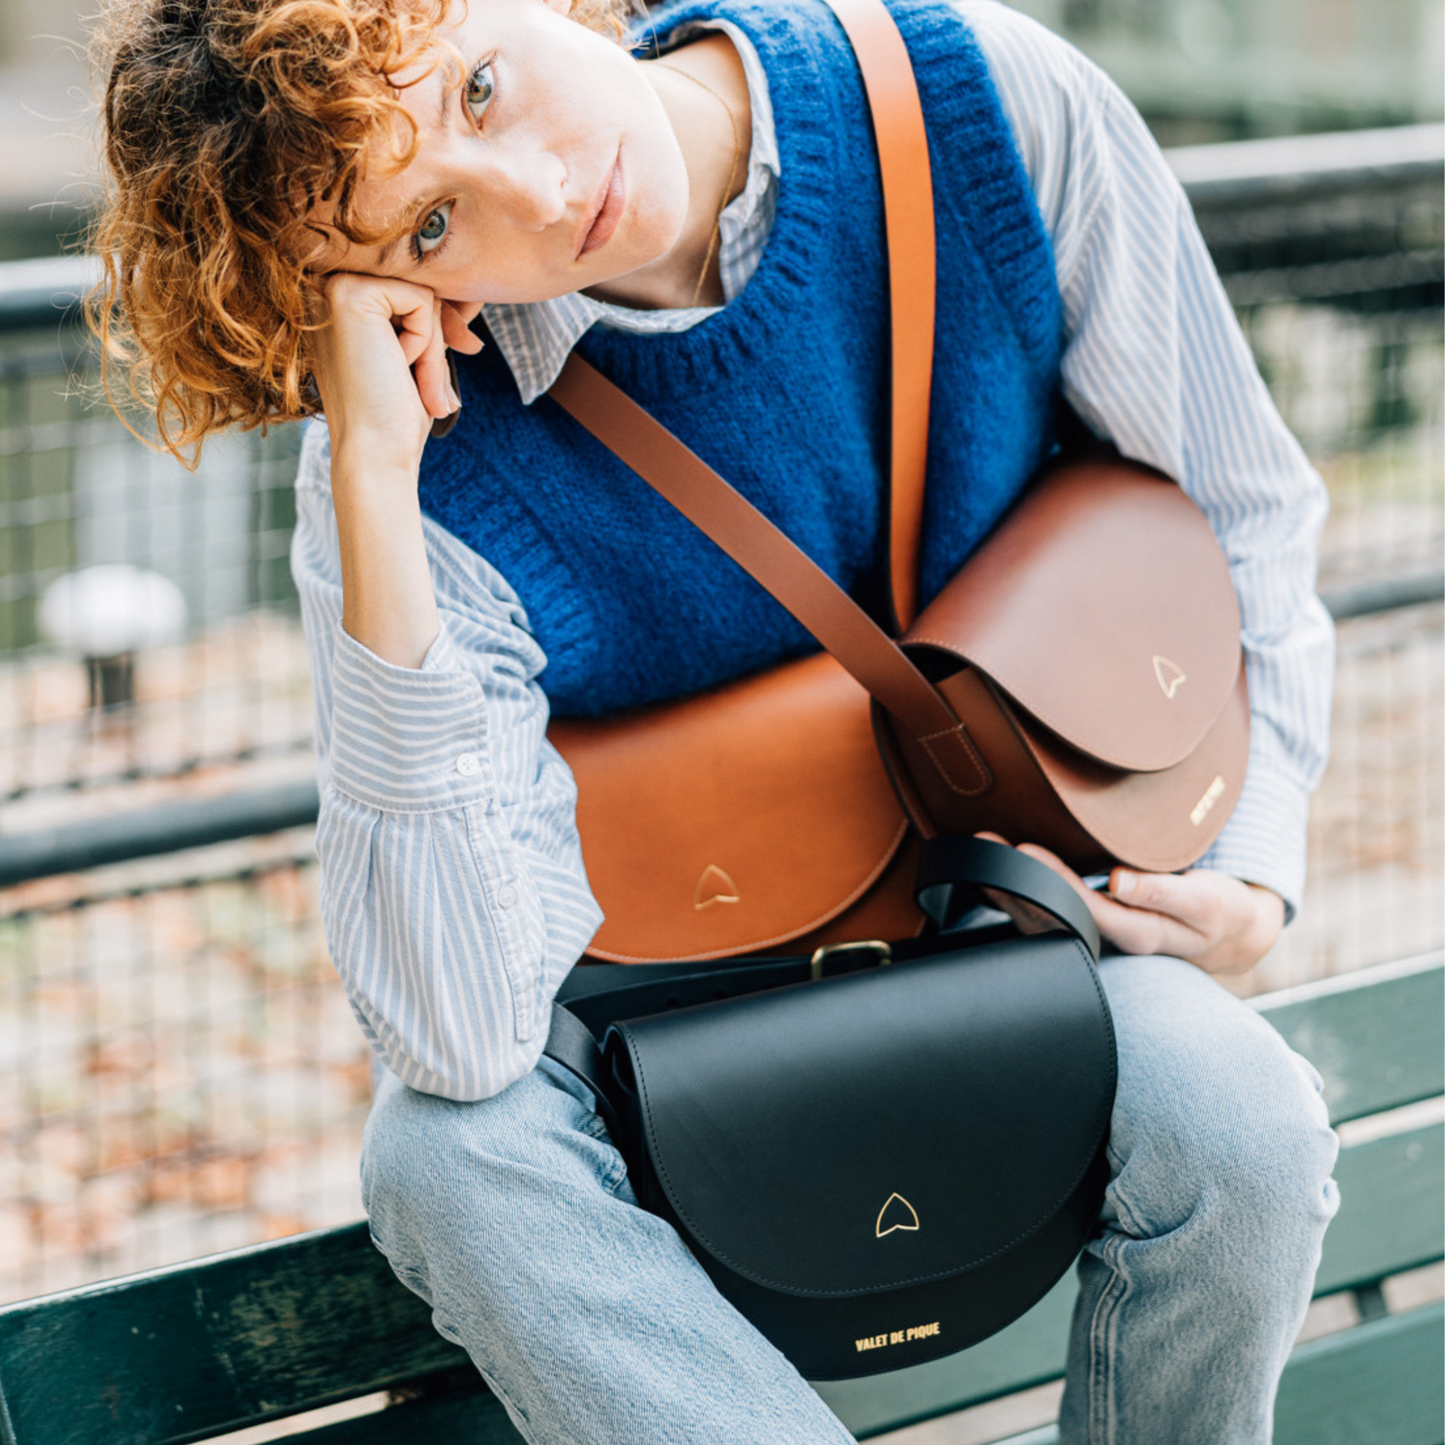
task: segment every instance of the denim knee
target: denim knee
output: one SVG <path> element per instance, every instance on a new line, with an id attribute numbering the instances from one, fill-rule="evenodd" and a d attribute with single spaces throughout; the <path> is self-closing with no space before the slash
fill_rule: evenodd
<path id="1" fill-rule="evenodd" d="M 567 1087 L 550 1068 L 538 1068 L 489 1099 L 464 1103 L 410 1090 L 388 1074 L 379 1085 L 363 1139 L 361 1166 L 362 1198 L 376 1243 L 387 1253 L 398 1274 L 424 1293 L 430 1259 L 441 1254 L 453 1259 L 463 1236 L 473 1258 L 486 1254 L 489 1241 L 514 1241 L 519 1218 L 536 1219 L 562 1205 L 572 1189 L 617 1191 L 626 1169 L 581 1086 Z"/>
<path id="2" fill-rule="evenodd" d="M 1313 1065 L 1292 1050 L 1263 1018 L 1198 969 L 1177 959 L 1113 958 L 1100 969 L 1113 1011 L 1119 1050 L 1119 1087 L 1110 1146 L 1116 1174 L 1108 1203 L 1124 1232 L 1146 1239 L 1187 1227 L 1216 1241 L 1219 1268 L 1244 1272 L 1313 1272 L 1321 1236 L 1339 1201 L 1330 1175 L 1338 1149 Z"/>

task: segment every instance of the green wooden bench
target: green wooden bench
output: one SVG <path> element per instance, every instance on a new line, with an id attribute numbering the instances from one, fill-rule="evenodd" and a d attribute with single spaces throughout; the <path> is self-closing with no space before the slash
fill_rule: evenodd
<path id="1" fill-rule="evenodd" d="M 11 1305 L 0 1311 L 0 1440 L 20 1445 L 178 1445 L 382 1391 L 394 1392 L 387 1408 L 324 1425 L 298 1421 L 296 1438 L 318 1445 L 445 1441 L 450 1445 L 515 1445 L 518 1437 L 461 1352 L 433 1333 L 425 1306 L 396 1282 L 361 1224 L 312 1234 Z M 1348 1146 L 1337 1170 L 1344 1203 L 1326 1241 L 1318 1293 L 1354 1292 L 1360 1323 L 1297 1347 L 1283 1380 L 1277 1415 L 1277 1445 L 1445 1445 L 1445 1322 L 1440 1301 L 1399 1315 L 1387 1312 L 1381 1280 L 1442 1259 L 1442 1126 L 1437 1117 L 1411 1125 Z M 1440 957 L 1387 966 L 1264 998 L 1258 1003 L 1274 1026 L 1321 1069 L 1335 1122 L 1359 1120 L 1442 1095 L 1445 1000 Z M 1012 1328 L 959 1357 L 881 1377 L 820 1387 L 855 1434 L 866 1437 L 1058 1378 L 1074 1284 L 1070 1278 Z M 1043 1445 L 1055 1437 L 1051 1428 L 1017 1438 L 1013 1445 Z"/>

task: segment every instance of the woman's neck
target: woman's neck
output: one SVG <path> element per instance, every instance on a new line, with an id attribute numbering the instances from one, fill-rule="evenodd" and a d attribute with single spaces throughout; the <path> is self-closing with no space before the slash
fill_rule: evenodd
<path id="1" fill-rule="evenodd" d="M 717 228 L 721 212 L 746 185 L 751 132 L 751 114 L 745 73 L 736 49 L 726 34 L 715 32 L 652 61 L 641 61 L 677 135 L 688 175 L 690 200 L 680 238 L 666 254 L 646 266 L 586 292 L 596 299 L 643 309 L 665 309 L 723 303 Z"/>

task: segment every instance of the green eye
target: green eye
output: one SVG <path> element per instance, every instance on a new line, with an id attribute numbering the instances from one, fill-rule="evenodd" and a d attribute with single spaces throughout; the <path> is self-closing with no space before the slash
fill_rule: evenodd
<path id="1" fill-rule="evenodd" d="M 430 212 L 414 235 L 415 246 L 420 253 L 425 254 L 435 249 L 445 237 L 448 228 L 452 202 L 448 201 Z"/>
<path id="2" fill-rule="evenodd" d="M 495 81 L 492 62 L 488 61 L 480 64 L 469 75 L 464 88 L 464 102 L 475 120 L 480 122 L 495 93 Z"/>

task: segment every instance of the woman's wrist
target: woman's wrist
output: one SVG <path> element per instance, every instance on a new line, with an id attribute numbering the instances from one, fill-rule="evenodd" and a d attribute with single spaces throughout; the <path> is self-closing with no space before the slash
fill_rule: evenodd
<path id="1" fill-rule="evenodd" d="M 415 470 L 393 465 L 363 465 L 344 456 L 333 456 L 332 478 L 343 584 L 343 627 L 349 635 L 385 661 L 404 667 L 419 668 L 438 634 L 440 623 L 426 553 Z"/>

